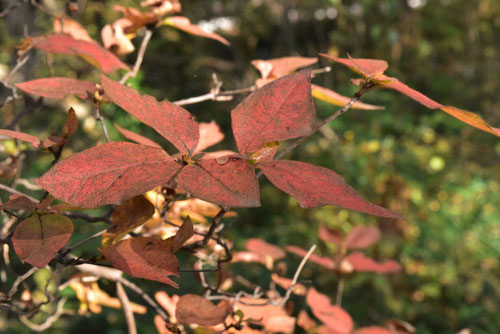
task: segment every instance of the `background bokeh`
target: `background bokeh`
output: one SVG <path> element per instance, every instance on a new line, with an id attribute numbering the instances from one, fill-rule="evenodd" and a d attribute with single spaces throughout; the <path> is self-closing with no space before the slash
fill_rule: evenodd
<path id="1" fill-rule="evenodd" d="M 334 207 L 304 210 L 294 200 L 266 182 L 262 183 L 262 208 L 240 211 L 227 234 L 241 249 L 246 238 L 259 237 L 280 246 L 297 245 L 307 249 L 316 242 L 324 255 L 336 250 L 318 240 L 317 229 L 320 224 L 347 231 L 356 224 L 376 224 L 384 231 L 383 241 L 369 251 L 379 259 L 391 258 L 399 260 L 405 270 L 397 275 L 356 274 L 346 281 L 343 306 L 353 317 L 357 325 L 383 324 L 386 319 L 403 319 L 414 325 L 419 333 L 455 333 L 466 327 L 479 334 L 500 333 L 500 141 L 496 137 L 467 126 L 442 112 L 430 110 L 395 92 L 378 90 L 366 94 L 362 101 L 385 106 L 385 111 L 349 111 L 295 150 L 290 159 L 306 161 L 335 170 L 367 198 L 407 217 L 405 221 L 387 221 Z M 134 87 L 159 99 L 176 100 L 208 93 L 215 72 L 226 90 L 250 87 L 260 75 L 250 64 L 251 60 L 300 55 L 312 57 L 321 52 L 333 55 L 383 59 L 389 62 L 388 73 L 439 102 L 476 112 L 494 126 L 500 127 L 500 2 L 493 0 L 387 0 L 383 1 L 367 0 L 234 0 L 194 1 L 184 0 L 182 13 L 193 21 L 226 37 L 231 43 L 230 47 L 165 27 L 158 29 L 151 40 L 140 73 L 133 81 Z M 90 147 L 101 140 L 101 132 L 92 115 L 90 106 L 75 98 L 68 98 L 63 104 L 50 101 L 20 123 L 21 130 L 43 137 L 60 128 L 69 104 L 77 109 L 81 126 L 73 142 L 63 155 Z M 20 42 L 26 28 L 29 36 L 52 32 L 52 17 L 24 3 L 15 11 L 0 20 L 0 76 L 15 64 L 15 48 Z M 57 55 L 47 58 L 39 51 L 15 78 L 15 82 L 52 75 L 99 81 L 99 72 L 79 58 Z M 51 328 L 50 333 L 121 333 L 125 327 L 121 311 L 106 309 L 89 317 L 63 317 Z M 93 38 L 99 40 L 101 27 L 121 16 L 111 8 L 116 3 L 138 7 L 139 1 L 79 1 L 80 11 L 73 16 L 86 27 Z M 230 130 L 230 111 L 240 99 L 227 102 L 206 102 L 186 107 L 201 121 L 216 120 L 224 129 L 227 138 L 216 148 L 235 149 Z M 108 106 L 102 111 L 114 140 L 123 139 L 113 127 L 113 122 L 165 144 L 161 137 L 116 106 Z M 348 81 L 354 75 L 342 66 L 333 66 L 333 72 L 315 77 L 314 82 L 350 96 L 357 88 Z M 302 278 L 333 299 L 338 278 L 313 264 L 307 264 Z M 32 179 L 39 176 L 48 168 L 52 156 L 39 151 L 26 148 L 22 178 Z M 200 290 L 191 274 L 183 273 L 177 280 L 181 285 L 180 292 L 153 282 L 137 281 L 151 292 L 164 288 L 169 294 Z M 1 314 L 0 331 L 7 333 L 29 333 L 28 329 L 13 317 Z M 267 284 L 270 276 L 261 265 L 243 265 L 242 270 L 256 283 Z M 76 220 L 75 242 L 104 227 Z M 140 332 L 147 333 L 155 331 L 150 314 L 137 317 Z M 1 110 L 0 127 L 6 126 L 13 117 L 13 105 L 6 105 Z M 337 108 L 316 101 L 318 117 L 325 118 Z M 67 1 L 42 1 L 49 10 L 60 11 Z M 289 275 L 299 263 L 299 258 L 288 256 Z M 41 271 L 34 278 L 43 288 L 48 274 Z M 97 253 L 98 240 L 83 250 L 87 254 Z M 41 195 L 20 185 L 19 189 L 35 196 Z M 32 98 L 26 97 L 17 102 L 17 109 Z M 134 53 L 124 59 L 129 63 L 136 61 Z M 300 306 L 304 301 L 297 297 L 294 302 Z M 324 59 L 316 67 L 329 65 Z M 104 281 L 103 289 L 114 289 Z M 1 102 L 8 92 L 0 91 Z M 4 9 L 10 1 L 3 1 L 0 5 Z M 24 267 L 18 263 L 17 268 L 21 273 Z M 140 36 L 133 41 L 138 47 Z"/>

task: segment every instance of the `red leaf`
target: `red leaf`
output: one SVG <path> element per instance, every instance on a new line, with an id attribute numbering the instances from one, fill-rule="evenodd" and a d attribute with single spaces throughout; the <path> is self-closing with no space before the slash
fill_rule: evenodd
<path id="1" fill-rule="evenodd" d="M 64 126 L 61 132 L 64 138 L 68 138 L 70 137 L 77 131 L 78 127 L 78 120 L 75 112 L 73 108 L 71 106 L 68 112 L 68 116 Z"/>
<path id="2" fill-rule="evenodd" d="M 190 34 L 219 41 L 224 44 L 229 46 L 231 44 L 226 39 L 219 35 L 215 33 L 208 32 L 196 25 L 191 23 L 189 19 L 185 17 L 179 16 L 172 16 L 167 18 L 162 22 L 165 24 L 186 32 Z"/>
<path id="3" fill-rule="evenodd" d="M 388 67 L 388 63 L 383 60 L 372 59 L 350 58 L 338 58 L 332 57 L 326 54 L 321 54 L 319 55 L 326 58 L 331 61 L 336 62 L 348 67 L 353 71 L 361 75 L 366 78 L 376 78 L 382 74 Z"/>
<path id="4" fill-rule="evenodd" d="M 330 170 L 325 168 L 298 161 L 275 160 L 263 163 L 260 166 L 264 174 L 278 188 L 296 198 L 300 205 L 304 208 L 313 208 L 325 205 L 337 205 L 352 210 L 389 218 L 400 218 L 399 216 L 386 209 L 371 203 L 364 199 L 352 188 L 346 184 L 342 177 Z"/>
<path id="5" fill-rule="evenodd" d="M 266 299 L 257 299 L 246 297 L 242 297 L 235 305 L 235 309 L 242 311 L 246 319 L 260 319 L 254 323 L 264 326 L 264 330 L 271 333 L 282 332 L 288 333 L 293 331 L 294 325 L 291 320 L 286 311 L 282 306 L 270 305 L 265 305 L 269 301 Z M 279 319 L 282 323 L 282 327 L 277 330 L 275 321 Z M 284 325 L 288 328 L 283 328 Z"/>
<path id="6" fill-rule="evenodd" d="M 207 123 L 203 122 L 199 123 L 199 141 L 197 146 L 194 152 L 200 152 L 211 146 L 215 145 L 224 139 L 224 135 L 219 127 L 215 121 L 211 121 L 213 122 Z"/>
<path id="7" fill-rule="evenodd" d="M 331 258 L 327 257 L 323 257 L 313 254 L 311 254 L 310 258 L 309 256 L 309 261 L 313 262 L 330 270 L 334 270 L 336 267 L 335 261 Z M 304 258 L 307 253 L 307 251 L 299 247 L 295 246 L 288 246 L 287 245 L 286 250 L 295 254 Z"/>
<path id="8" fill-rule="evenodd" d="M 345 310 L 340 307 L 335 305 L 331 305 L 329 298 L 325 295 L 318 292 L 313 288 L 310 288 L 307 294 L 306 301 L 313 313 L 315 317 L 322 321 L 329 329 L 339 334 L 347 334 L 351 332 L 353 328 L 353 322 L 351 317 Z"/>
<path id="9" fill-rule="evenodd" d="M 68 241 L 73 231 L 73 225 L 70 219 L 59 214 L 52 214 L 40 215 L 36 213 L 22 222 L 16 227 L 12 238 L 15 251 L 21 260 L 39 268 L 43 268 L 54 258 L 57 253 Z"/>
<path id="10" fill-rule="evenodd" d="M 319 228 L 318 235 L 321 240 L 326 243 L 331 243 L 340 246 L 342 243 L 342 237 L 340 231 L 339 231 L 335 229 L 328 228 L 324 226 L 320 226 Z"/>
<path id="11" fill-rule="evenodd" d="M 346 259 L 351 263 L 355 271 L 364 272 L 375 272 L 380 274 L 397 272 L 401 270 L 400 265 L 396 262 L 392 260 L 388 260 L 381 263 L 379 263 L 359 252 L 349 254 Z"/>
<path id="12" fill-rule="evenodd" d="M 66 35 L 49 35 L 51 36 L 36 37 L 32 39 L 32 46 L 43 51 L 51 53 L 60 53 L 64 54 L 77 55 L 82 57 L 93 65 L 101 69 L 107 74 L 119 69 L 130 69 L 127 65 L 122 62 L 113 54 L 95 43 L 75 39 Z"/>
<path id="13" fill-rule="evenodd" d="M 132 198 L 115 207 L 114 211 L 111 217 L 112 227 L 105 232 L 102 237 L 102 244 L 104 248 L 114 243 L 133 230 L 144 223 L 152 217 L 155 211 L 155 208 L 151 202 L 142 195 Z"/>
<path id="14" fill-rule="evenodd" d="M 301 310 L 298 315 L 297 320 L 297 325 L 301 327 L 307 332 L 312 332 L 317 325 L 315 321 L 308 315 L 306 311 L 302 310 Z"/>
<path id="15" fill-rule="evenodd" d="M 495 128 L 491 126 L 482 119 L 477 115 L 473 113 L 450 106 L 442 106 L 441 110 L 462 121 L 472 126 L 484 131 L 500 137 L 500 128 Z"/>
<path id="16" fill-rule="evenodd" d="M 349 102 L 351 98 L 343 96 L 332 90 L 316 85 L 312 85 L 312 96 L 317 99 L 338 106 L 345 106 Z M 356 102 L 350 107 L 354 109 L 367 110 L 378 110 L 383 109 L 385 107 L 368 104 L 361 102 Z"/>
<path id="17" fill-rule="evenodd" d="M 43 145 L 42 141 L 38 138 L 34 136 L 21 132 L 4 129 L 0 129 L 0 135 L 6 136 L 12 138 L 31 143 L 34 147 L 43 147 Z"/>
<path id="18" fill-rule="evenodd" d="M 8 201 L 5 204 L 1 205 L 0 203 L 0 209 L 3 210 L 25 210 L 29 212 L 33 212 L 36 210 L 36 206 L 34 202 L 25 196 L 23 195 L 19 195 L 15 194 L 10 196 Z"/>
<path id="19" fill-rule="evenodd" d="M 230 313 L 228 305 L 229 304 L 223 303 L 222 307 L 218 307 L 206 299 L 200 296 L 192 294 L 188 294 L 181 296 L 177 304 L 176 311 L 176 317 L 179 322 L 183 324 L 196 324 L 204 326 L 214 326 L 223 322 Z"/>
<path id="20" fill-rule="evenodd" d="M 152 127 L 159 133 L 173 144 L 180 152 L 192 154 L 195 150 L 199 141 L 199 126 L 192 115 L 186 110 L 174 104 L 167 101 L 158 102 L 154 97 L 146 95 L 141 95 L 135 90 L 112 80 L 103 75 L 102 78 L 102 84 L 106 93 L 113 102 L 146 124 Z"/>
<path id="21" fill-rule="evenodd" d="M 270 256 L 274 260 L 278 260 L 285 257 L 285 252 L 280 248 L 274 245 L 270 244 L 266 242 L 261 239 L 255 238 L 247 240 L 246 245 L 247 250 L 259 254 L 263 256 Z"/>
<path id="22" fill-rule="evenodd" d="M 256 207 L 260 206 L 259 185 L 256 178 L 254 168 L 245 161 L 235 156 L 225 156 L 215 159 L 202 159 L 195 164 L 189 165 L 184 167 L 178 177 L 178 184 L 193 195 L 203 200 L 211 202 L 220 205 L 232 207 Z"/>
<path id="23" fill-rule="evenodd" d="M 123 240 L 104 249 L 98 249 L 112 265 L 114 267 L 133 277 L 142 278 L 157 281 L 176 287 L 178 285 L 166 276 L 178 275 L 178 265 L 177 258 L 171 253 L 171 249 L 165 241 L 152 237 L 138 237 Z"/>
<path id="24" fill-rule="evenodd" d="M 94 147 L 72 155 L 54 166 L 36 182 L 55 197 L 63 200 L 71 205 L 92 208 L 107 204 L 118 204 L 127 199 L 145 192 L 168 181 L 176 173 L 180 166 L 163 151 L 155 148 L 124 142 L 115 142 Z"/>
<path id="25" fill-rule="evenodd" d="M 391 334 L 391 331 L 388 330 L 382 327 L 375 326 L 372 326 L 368 327 L 363 327 L 356 330 L 355 330 L 353 334 Z"/>
<path id="26" fill-rule="evenodd" d="M 352 228 L 346 237 L 345 244 L 347 249 L 361 249 L 369 247 L 379 241 L 380 237 L 381 237 L 381 233 L 379 229 L 375 227 L 361 226 L 356 227 Z"/>
<path id="27" fill-rule="evenodd" d="M 76 95 L 82 99 L 93 100 L 94 94 L 96 87 L 94 83 L 70 78 L 60 77 L 53 77 L 49 78 L 43 78 L 16 84 L 16 87 L 28 93 L 49 98 L 62 99 L 67 95 Z"/>
<path id="28" fill-rule="evenodd" d="M 315 115 L 314 107 L 311 98 L 310 70 L 303 70 L 279 79 L 254 92 L 240 103 L 232 112 L 232 127 L 238 148 L 241 154 L 253 153 L 269 142 L 284 140 L 302 136 L 310 132 Z"/>
<path id="29" fill-rule="evenodd" d="M 283 76 L 287 75 L 297 70 L 297 69 L 315 64 L 318 60 L 315 56 L 314 58 L 300 57 L 281 57 L 283 58 L 278 58 L 266 60 L 257 59 L 252 61 L 251 64 L 259 70 L 263 79 L 272 78 L 279 78 Z"/>
<path id="30" fill-rule="evenodd" d="M 118 124 L 114 123 L 114 125 L 119 132 L 126 138 L 139 144 L 161 149 L 163 148 L 158 144 L 150 139 L 136 133 L 123 128 L 118 125 Z"/>
<path id="31" fill-rule="evenodd" d="M 291 288 L 293 284 L 293 280 L 291 279 L 286 278 L 278 276 L 277 274 L 273 273 L 271 277 L 272 281 L 284 289 L 287 290 Z M 297 295 L 305 295 L 306 293 L 306 288 L 303 284 L 297 283 L 293 286 L 292 290 L 292 294 L 293 293 Z"/>
<path id="32" fill-rule="evenodd" d="M 400 92 L 404 94 L 428 108 L 433 109 L 441 108 L 442 105 L 435 101 L 429 98 L 423 94 L 411 88 L 397 79 L 383 75 L 377 79 L 381 81 L 380 85 L 383 87 L 392 89 Z"/>

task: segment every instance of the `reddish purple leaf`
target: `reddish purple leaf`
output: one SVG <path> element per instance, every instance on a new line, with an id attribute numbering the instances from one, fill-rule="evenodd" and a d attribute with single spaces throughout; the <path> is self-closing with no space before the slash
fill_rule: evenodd
<path id="1" fill-rule="evenodd" d="M 378 79 L 381 83 L 379 84 L 383 87 L 392 89 L 400 92 L 404 94 L 428 108 L 433 109 L 437 109 L 442 107 L 442 105 L 435 101 L 429 98 L 423 94 L 411 88 L 405 84 L 399 81 L 398 79 L 382 75 Z"/>
<path id="2" fill-rule="evenodd" d="M 165 241 L 154 237 L 138 237 L 123 240 L 104 249 L 98 249 L 110 263 L 114 267 L 133 277 L 142 278 L 157 281 L 176 287 L 178 285 L 166 276 L 178 275 L 178 265 L 177 258 L 171 253 L 171 249 Z"/>
<path id="3" fill-rule="evenodd" d="M 285 252 L 280 248 L 274 245 L 270 244 L 260 239 L 257 238 L 247 239 L 246 246 L 247 250 L 259 254 L 263 256 L 270 256 L 274 260 L 278 260 L 285 257 Z"/>
<path id="4" fill-rule="evenodd" d="M 331 305 L 329 298 L 325 295 L 318 292 L 313 288 L 310 288 L 306 297 L 306 301 L 313 313 L 315 317 L 322 321 L 330 330 L 337 334 L 349 334 L 353 328 L 353 321 L 349 314 L 345 310 L 340 307 L 335 305 Z"/>
<path id="5" fill-rule="evenodd" d="M 40 215 L 36 213 L 30 217 L 21 222 L 15 229 L 12 240 L 15 251 L 21 260 L 39 268 L 43 268 L 54 258 L 57 253 L 68 241 L 73 231 L 73 225 L 70 219 L 59 214 L 52 214 Z"/>
<path id="6" fill-rule="evenodd" d="M 289 74 L 297 70 L 297 69 L 315 64 L 319 59 L 315 57 L 313 58 L 301 57 L 281 57 L 283 58 L 278 58 L 266 60 L 257 59 L 252 61 L 251 64 L 259 70 L 263 79 L 274 78 L 276 79 Z"/>
<path id="7" fill-rule="evenodd" d="M 152 127 L 159 133 L 173 144 L 180 152 L 192 154 L 195 150 L 199 141 L 199 126 L 192 115 L 186 110 L 174 104 L 167 101 L 158 102 L 154 97 L 140 94 L 135 90 L 112 80 L 103 75 L 102 82 L 105 92 L 113 102 L 146 124 Z"/>
<path id="8" fill-rule="evenodd" d="M 311 97 L 310 70 L 303 70 L 281 78 L 254 92 L 240 103 L 232 112 L 232 127 L 239 152 L 243 154 L 255 152 L 267 143 L 299 137 L 309 133 L 315 116 L 314 108 Z"/>
<path id="9" fill-rule="evenodd" d="M 261 169 L 268 179 L 278 188 L 296 198 L 300 205 L 305 208 L 313 208 L 325 205 L 337 205 L 352 210 L 367 213 L 373 215 L 391 218 L 400 218 L 399 216 L 386 209 L 369 202 L 362 197 L 352 188 L 346 184 L 342 177 L 330 170 L 325 168 L 298 161 L 274 160 L 269 162 L 265 162 L 260 165 Z"/>
<path id="10" fill-rule="evenodd" d="M 43 78 L 16 84 L 16 87 L 28 93 L 49 98 L 62 99 L 68 95 L 76 95 L 82 99 L 93 100 L 96 89 L 95 83 L 70 78 L 60 77 L 52 77 L 50 78 Z"/>
<path id="11" fill-rule="evenodd" d="M 180 166 L 162 150 L 146 146 L 123 142 L 113 142 L 88 149 L 72 155 L 54 166 L 36 182 L 55 197 L 72 205 L 90 208 L 101 206 L 107 204 L 118 204 L 127 199 L 136 196 L 168 181 L 176 173 Z"/>
<path id="12" fill-rule="evenodd" d="M 222 302 L 221 307 L 215 305 L 208 300 L 200 296 L 192 294 L 187 294 L 182 296 L 181 296 L 176 306 L 175 316 L 180 323 L 185 324 L 196 324 L 204 326 L 214 326 L 223 322 L 230 313 L 230 305 Z"/>
<path id="13" fill-rule="evenodd" d="M 396 262 L 392 260 L 388 260 L 381 263 L 379 263 L 370 258 L 365 256 L 362 252 L 356 252 L 348 255 L 346 259 L 351 263 L 355 271 L 362 272 L 374 272 L 382 274 L 387 273 L 399 272 L 401 270 L 401 266 Z"/>
<path id="14" fill-rule="evenodd" d="M 178 184 L 193 195 L 203 200 L 211 202 L 220 205 L 232 207 L 256 207 L 260 206 L 260 202 L 259 187 L 253 166 L 249 165 L 246 161 L 234 156 L 226 156 L 214 159 L 203 159 L 194 164 L 189 165 L 184 167 L 178 177 Z"/>
<path id="15" fill-rule="evenodd" d="M 31 38 L 32 46 L 49 53 L 57 53 L 75 55 L 80 56 L 93 65 L 101 69 L 107 74 L 119 69 L 129 69 L 129 67 L 118 59 L 115 55 L 95 43 L 82 40 L 75 39 L 67 35 L 58 34 L 54 35 Z"/>
<path id="16" fill-rule="evenodd" d="M 357 226 L 352 228 L 346 237 L 345 244 L 347 249 L 361 249 L 369 247 L 379 241 L 380 237 L 381 237 L 381 233 L 379 229 L 375 227 L 361 226 Z"/>
<path id="17" fill-rule="evenodd" d="M 12 138 L 31 143 L 34 147 L 43 147 L 43 145 L 42 141 L 38 138 L 34 136 L 21 132 L 4 129 L 0 129 L 0 135 L 6 136 Z"/>
<path id="18" fill-rule="evenodd" d="M 324 226 L 320 226 L 319 228 L 318 235 L 321 240 L 326 243 L 331 243 L 336 245 L 339 246 L 342 244 L 342 236 L 340 232 L 338 230 L 330 228 Z"/>
<path id="19" fill-rule="evenodd" d="M 350 58 L 340 58 L 332 57 L 326 54 L 321 54 L 319 55 L 328 59 L 333 62 L 336 62 L 348 67 L 353 71 L 361 75 L 366 78 L 376 78 L 384 72 L 388 67 L 387 61 L 382 60 L 372 59 Z"/>
<path id="20" fill-rule="evenodd" d="M 186 32 L 190 34 L 219 41 L 224 44 L 229 46 L 231 44 L 226 39 L 219 35 L 215 33 L 208 32 L 196 25 L 191 23 L 187 17 L 177 16 L 172 16 L 167 18 L 162 22 L 165 24 Z"/>
<path id="21" fill-rule="evenodd" d="M 327 257 L 323 257 L 313 254 L 311 254 L 310 258 L 309 256 L 309 261 L 313 262 L 330 270 L 334 270 L 337 267 L 334 260 L 331 258 Z M 288 246 L 287 245 L 286 250 L 297 255 L 304 258 L 307 253 L 307 251 L 299 247 L 295 246 Z"/>
<path id="22" fill-rule="evenodd" d="M 136 133 L 123 128 L 118 125 L 118 124 L 114 123 L 114 125 L 119 132 L 126 138 L 139 144 L 148 146 L 161 149 L 163 148 L 158 144 L 150 139 Z"/>

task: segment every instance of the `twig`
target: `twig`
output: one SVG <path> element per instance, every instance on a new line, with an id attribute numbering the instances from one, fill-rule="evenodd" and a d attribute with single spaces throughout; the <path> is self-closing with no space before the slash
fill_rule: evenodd
<path id="1" fill-rule="evenodd" d="M 343 291 L 344 287 L 344 280 L 343 276 L 339 276 L 339 279 L 337 287 L 336 299 L 336 303 L 334 303 L 338 306 L 341 306 L 342 302 Z"/>
<path id="2" fill-rule="evenodd" d="M 210 100 L 215 101 L 230 101 L 236 95 L 242 94 L 246 94 L 250 93 L 256 89 L 255 85 L 247 88 L 235 90 L 227 91 L 213 91 L 209 93 L 200 96 L 174 101 L 173 103 L 177 105 L 184 105 L 195 104 L 201 102 Z"/>
<path id="3" fill-rule="evenodd" d="M 5 86 L 12 89 L 13 88 L 9 83 L 11 77 L 30 59 L 30 55 L 27 55 L 17 62 L 15 66 L 8 74 L 2 82 Z"/>
<path id="4" fill-rule="evenodd" d="M 9 300 L 17 291 L 20 284 L 25 280 L 31 276 L 34 272 L 38 270 L 38 268 L 36 267 L 32 267 L 32 268 L 22 275 L 17 277 L 8 293 L 1 299 L 4 300 Z"/>
<path id="5" fill-rule="evenodd" d="M 111 219 L 107 216 L 96 216 L 96 217 L 88 215 L 83 213 L 73 212 L 63 212 L 62 214 L 67 217 L 69 218 L 80 219 L 84 220 L 90 223 L 99 222 L 103 222 L 109 225 L 112 225 Z"/>
<path id="6" fill-rule="evenodd" d="M 325 66 L 327 67 L 316 69 L 312 69 L 311 71 L 311 75 L 314 77 L 316 75 L 331 72 L 332 69 L 331 66 Z"/>
<path id="7" fill-rule="evenodd" d="M 87 238 L 76 243 L 66 249 L 65 248 L 62 252 L 64 255 L 68 253 L 75 248 L 103 234 L 108 230 L 106 229 L 104 229 Z"/>
<path id="8" fill-rule="evenodd" d="M 42 332 L 46 330 L 52 326 L 54 322 L 58 320 L 60 316 L 66 313 L 64 309 L 64 305 L 66 301 L 66 298 L 62 298 L 57 304 L 57 308 L 54 314 L 50 315 L 42 324 L 35 324 L 30 321 L 29 321 L 27 316 L 21 316 L 20 318 L 21 322 L 31 329 L 32 330 L 38 332 Z"/>
<path id="9" fill-rule="evenodd" d="M 193 252 L 198 249 L 204 247 L 213 237 L 213 235 L 215 231 L 222 219 L 225 213 L 227 213 L 230 209 L 224 206 L 222 206 L 220 210 L 217 214 L 212 220 L 211 224 L 208 231 L 205 236 L 202 240 L 195 243 L 184 246 L 182 249 L 185 250 Z"/>
<path id="10" fill-rule="evenodd" d="M 104 135 L 107 143 L 111 142 L 110 141 L 108 132 L 103 118 L 100 113 L 100 105 L 98 104 L 96 104 L 95 109 L 95 119 L 99 121 L 101 124 Z"/>
<path id="11" fill-rule="evenodd" d="M 137 334 L 137 332 L 135 320 L 133 312 L 130 303 L 129 299 L 121 283 L 117 281 L 116 285 L 117 295 L 121 303 L 125 319 L 127 326 L 128 334 Z"/>
<path id="12" fill-rule="evenodd" d="M 119 281 L 119 282 L 141 296 L 150 306 L 154 308 L 157 313 L 161 318 L 167 322 L 168 322 L 168 317 L 167 315 L 159 305 L 148 295 L 138 286 L 132 282 L 125 279 L 125 278 L 121 277 Z"/>
<path id="13" fill-rule="evenodd" d="M 13 194 L 20 195 L 24 196 L 30 200 L 35 203 L 39 203 L 40 202 L 36 199 L 30 196 L 5 185 L 1 184 L 0 185 L 0 189 L 8 192 Z"/>
<path id="14" fill-rule="evenodd" d="M 153 32 L 153 30 L 149 29 L 147 29 L 144 37 L 141 44 L 140 48 L 138 52 L 137 58 L 135 63 L 133 69 L 125 74 L 120 81 L 120 83 L 124 84 L 130 77 L 135 77 L 137 74 L 141 66 L 147 46 L 152 36 Z"/>

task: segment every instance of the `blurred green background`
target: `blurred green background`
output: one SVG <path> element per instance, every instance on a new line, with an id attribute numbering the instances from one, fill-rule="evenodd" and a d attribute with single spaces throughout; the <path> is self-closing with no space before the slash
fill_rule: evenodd
<path id="1" fill-rule="evenodd" d="M 399 260 L 405 270 L 397 275 L 356 274 L 347 279 L 343 304 L 357 325 L 381 325 L 388 319 L 406 320 L 417 328 L 417 333 L 455 333 L 466 327 L 479 334 L 500 333 L 500 139 L 468 126 L 440 111 L 432 111 L 393 91 L 376 90 L 365 95 L 362 101 L 385 106 L 385 111 L 349 111 L 295 150 L 289 158 L 309 162 L 333 169 L 368 199 L 406 216 L 406 221 L 387 221 L 334 207 L 306 210 L 266 181 L 262 182 L 262 208 L 240 211 L 227 235 L 242 250 L 246 238 L 259 237 L 278 245 L 297 245 L 307 249 L 316 242 L 324 255 L 336 250 L 318 242 L 317 229 L 320 224 L 346 231 L 358 224 L 376 224 L 385 232 L 382 241 L 368 252 L 378 259 L 390 258 Z M 159 99 L 175 100 L 205 94 L 209 90 L 215 72 L 226 90 L 250 87 L 260 75 L 250 64 L 251 60 L 301 55 L 312 57 L 321 52 L 333 55 L 385 59 L 389 64 L 388 73 L 441 103 L 476 112 L 494 126 L 500 127 L 500 2 L 495 0 L 384 0 L 320 1 L 264 0 L 184 1 L 182 14 L 206 28 L 213 29 L 231 42 L 230 47 L 166 27 L 158 29 L 151 40 L 139 75 L 133 82 L 134 87 Z M 90 105 L 73 98 L 61 103 L 48 103 L 20 122 L 21 130 L 42 137 L 61 128 L 68 105 L 75 106 L 82 125 L 64 155 L 90 147 L 102 139 L 100 129 L 92 116 Z M 52 32 L 52 17 L 24 3 L 20 8 L 0 20 L 0 68 L 4 73 L 15 64 L 15 48 L 22 40 L 25 23 L 30 36 Z M 100 72 L 77 57 L 56 55 L 51 57 L 52 73 L 43 54 L 39 51 L 14 78 L 14 82 L 55 75 L 98 81 Z M 122 333 L 125 329 L 122 312 L 106 308 L 99 315 L 63 317 L 47 332 L 56 333 Z M 99 40 L 102 26 L 121 17 L 112 8 L 112 4 L 139 6 L 139 1 L 79 1 L 80 9 L 73 17 L 85 26 L 93 38 Z M 201 121 L 216 120 L 224 129 L 227 138 L 215 148 L 235 149 L 230 129 L 230 111 L 240 100 L 226 102 L 206 102 L 186 107 Z M 161 137 L 116 106 L 108 106 L 102 111 L 114 141 L 123 139 L 112 126 L 113 122 L 165 144 Z M 333 66 L 333 72 L 315 77 L 314 82 L 350 96 L 357 88 L 348 81 L 354 74 L 340 66 Z M 337 277 L 313 264 L 308 264 L 301 277 L 334 300 Z M 32 179 L 41 175 L 52 161 L 49 154 L 26 148 L 22 178 Z M 181 291 L 152 282 L 136 281 L 151 292 L 162 288 L 170 294 L 200 290 L 191 274 L 183 273 L 177 280 L 181 285 Z M 1 314 L 0 331 L 7 333 L 29 333 L 28 329 L 12 316 Z M 255 283 L 267 284 L 270 275 L 263 266 L 245 264 L 245 271 Z M 74 242 L 102 229 L 103 225 L 75 221 Z M 137 317 L 140 332 L 154 332 L 152 314 Z M 325 118 L 337 109 L 333 106 L 316 101 L 318 118 Z M 1 112 L 0 126 L 5 127 L 12 120 L 13 108 L 7 104 Z M 67 1 L 42 1 L 54 13 L 63 9 Z M 292 275 L 300 259 L 288 256 L 288 276 Z M 83 250 L 88 255 L 96 254 L 97 241 Z M 181 267 L 189 267 L 190 257 L 181 257 Z M 113 294 L 113 285 L 103 282 L 101 287 Z M 38 280 L 41 289 L 47 280 L 40 271 Z M 136 60 L 134 52 L 124 59 L 131 64 Z M 31 192 L 21 185 L 17 188 L 39 197 L 41 192 Z M 32 98 L 17 101 L 17 110 Z M 23 272 L 26 267 L 16 263 L 17 272 Z M 305 304 L 301 298 L 293 298 L 297 305 Z M 3 90 L 0 95 L 2 102 L 9 91 Z M 141 37 L 132 40 L 138 48 Z M 329 65 L 325 60 L 320 60 L 319 66 Z M 10 1 L 3 1 L 0 6 L 6 7 Z M 131 294 L 133 301 L 142 302 Z"/>

